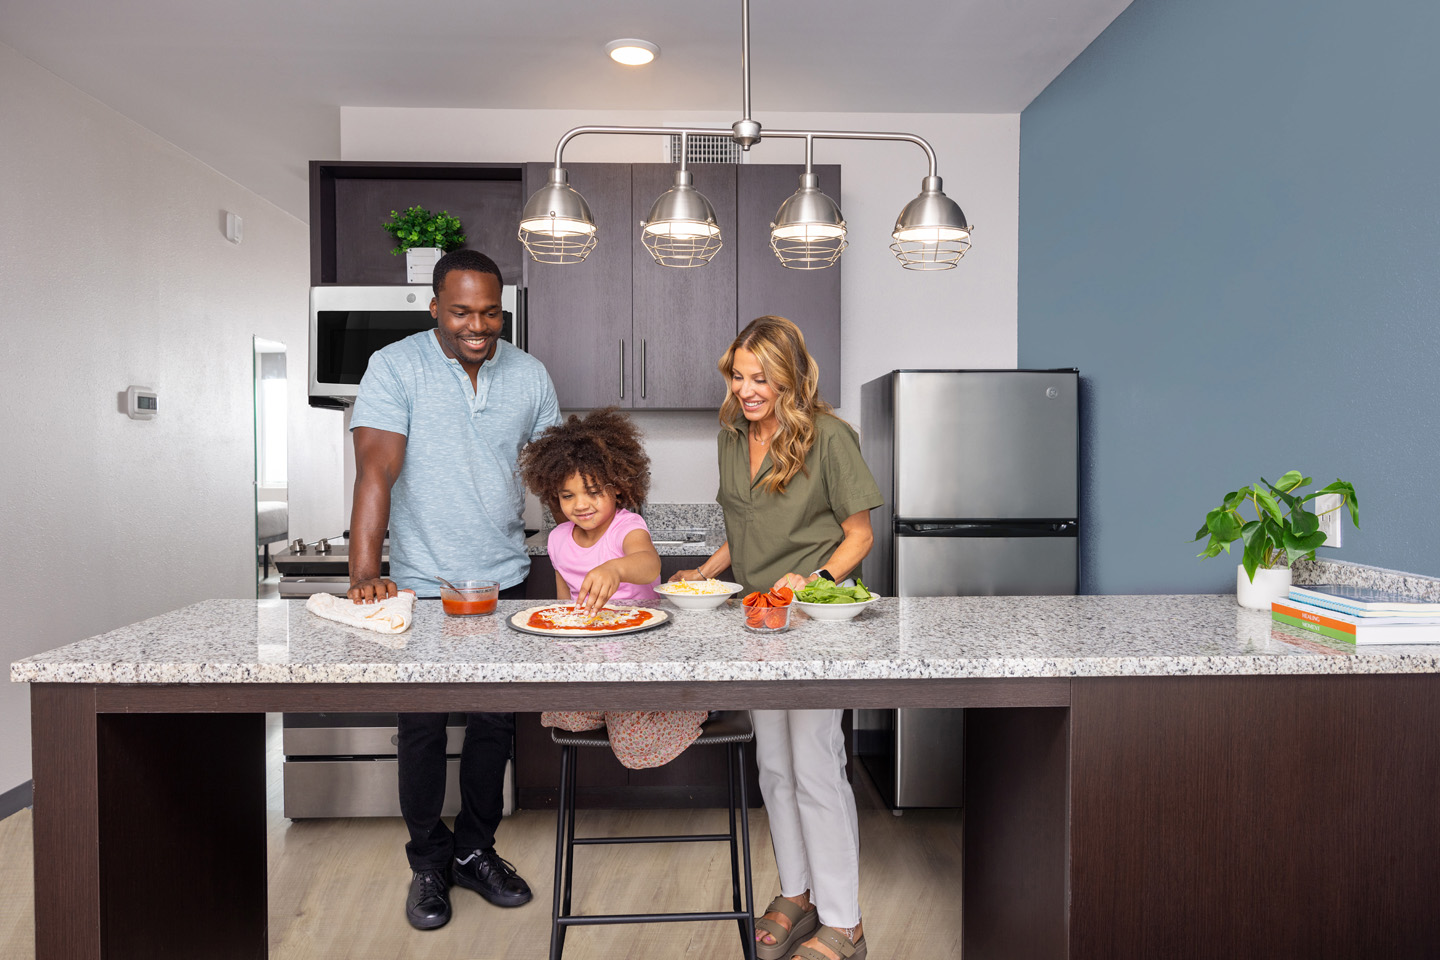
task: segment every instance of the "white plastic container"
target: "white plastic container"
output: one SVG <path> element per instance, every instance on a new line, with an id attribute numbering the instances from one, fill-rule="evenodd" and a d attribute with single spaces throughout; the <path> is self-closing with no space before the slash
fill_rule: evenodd
<path id="1" fill-rule="evenodd" d="M 430 284 L 433 279 L 434 268 L 443 254 L 441 248 L 429 247 L 414 247 L 406 250 L 407 282 L 411 284 Z"/>

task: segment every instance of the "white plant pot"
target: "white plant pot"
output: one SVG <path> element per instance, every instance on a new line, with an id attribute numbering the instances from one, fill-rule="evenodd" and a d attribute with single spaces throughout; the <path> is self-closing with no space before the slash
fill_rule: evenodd
<path id="1" fill-rule="evenodd" d="M 415 247 L 406 250 L 407 282 L 413 284 L 428 284 L 432 282 L 434 268 L 443 254 L 441 248 L 427 247 Z"/>
<path id="2" fill-rule="evenodd" d="M 1243 565 L 1237 566 L 1237 601 L 1240 607 L 1269 611 L 1273 601 L 1286 599 L 1292 582 L 1292 570 L 1287 567 L 1268 569 L 1262 568 L 1256 569 L 1253 583 L 1249 578 Z"/>

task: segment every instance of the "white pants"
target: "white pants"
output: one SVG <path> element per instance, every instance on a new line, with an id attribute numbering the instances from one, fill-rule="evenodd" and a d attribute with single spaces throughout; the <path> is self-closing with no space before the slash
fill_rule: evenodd
<path id="1" fill-rule="evenodd" d="M 797 896 L 809 889 L 822 923 L 836 927 L 853 927 L 859 924 L 859 830 L 853 791 L 845 776 L 845 759 L 840 710 L 752 710 L 760 788 L 764 798 L 783 896 Z"/>

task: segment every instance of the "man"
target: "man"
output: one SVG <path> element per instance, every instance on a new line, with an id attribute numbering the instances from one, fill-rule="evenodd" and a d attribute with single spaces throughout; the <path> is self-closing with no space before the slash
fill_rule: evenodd
<path id="1" fill-rule="evenodd" d="M 493 260 L 468 248 L 445 255 L 434 268 L 431 309 L 437 328 L 408 337 L 373 354 L 361 383 L 351 419 L 356 461 L 350 552 L 352 601 L 373 602 L 409 588 L 421 597 L 438 596 L 437 574 L 450 579 L 490 578 L 501 584 L 500 598 L 521 598 L 529 564 L 523 545 L 523 492 L 515 464 L 522 447 L 560 419 L 554 386 L 541 363 L 499 338 L 502 329 L 501 276 Z M 406 905 L 407 920 L 418 929 L 440 928 L 451 918 L 450 883 L 466 886 L 498 906 L 517 906 L 531 900 L 530 887 L 494 849 L 494 835 L 502 815 L 503 776 L 513 740 L 513 719 L 509 714 L 469 713 L 460 765 L 461 806 L 453 834 L 440 817 L 446 785 L 446 713 L 399 715 L 398 762 L 400 804 L 411 837 L 405 849 L 413 874 Z M 381 546 L 387 526 L 390 532 L 390 579 L 380 577 Z"/>

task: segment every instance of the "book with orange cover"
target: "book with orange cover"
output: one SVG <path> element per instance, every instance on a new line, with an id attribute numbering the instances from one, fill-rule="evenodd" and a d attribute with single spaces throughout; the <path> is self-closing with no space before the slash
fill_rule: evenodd
<path id="1" fill-rule="evenodd" d="M 1298 602 L 1292 598 L 1286 601 L 1273 601 L 1272 616 L 1274 620 L 1346 642 L 1360 644 L 1415 644 L 1440 643 L 1440 619 L 1356 617 Z"/>

